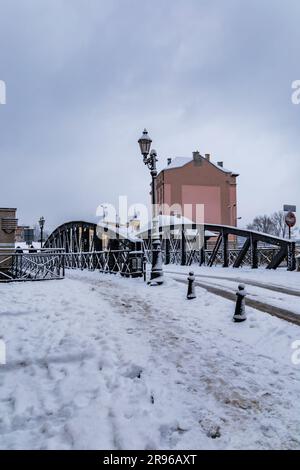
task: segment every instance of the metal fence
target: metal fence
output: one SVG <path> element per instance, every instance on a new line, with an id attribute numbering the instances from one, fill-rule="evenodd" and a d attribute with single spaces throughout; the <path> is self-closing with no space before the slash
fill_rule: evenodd
<path id="1" fill-rule="evenodd" d="M 115 250 L 107 250 L 103 251 L 65 253 L 65 268 L 72 269 L 80 269 L 82 270 L 87 269 L 92 271 L 99 270 L 100 272 L 115 273 L 119 273 L 122 275 L 129 277 L 140 277 L 144 275 L 145 264 L 144 261 L 144 255 L 143 251 Z"/>
<path id="2" fill-rule="evenodd" d="M 184 260 L 183 262 L 182 250 L 180 246 L 169 249 L 168 260 L 167 258 L 165 250 L 162 250 L 162 259 L 164 264 L 192 265 L 193 264 L 208 266 L 213 252 L 213 250 L 186 250 L 184 253 Z M 258 247 L 257 249 L 258 265 L 265 267 L 269 265 L 273 258 L 279 251 L 278 247 L 274 248 Z M 229 266 L 232 266 L 236 260 L 240 252 L 240 249 L 228 249 L 228 256 Z M 223 265 L 223 253 L 221 249 L 216 254 L 213 265 Z M 241 264 L 251 266 L 252 258 L 251 248 Z M 145 249 L 145 255 L 147 262 L 151 263 L 152 255 L 152 251 L 149 249 Z M 283 266 L 287 266 L 287 262 L 285 259 L 281 265 Z"/>
<path id="3" fill-rule="evenodd" d="M 268 266 L 279 251 L 277 247 L 275 248 L 257 247 L 257 262 L 258 266 Z M 228 249 L 228 262 L 229 266 L 233 266 L 240 253 L 240 249 Z M 252 253 L 251 248 L 246 255 L 240 265 L 246 265 L 251 266 L 252 262 Z M 222 250 L 219 250 L 216 256 L 214 261 L 214 265 L 223 264 L 223 260 L 224 258 Z M 212 255 L 213 250 L 205 250 L 205 264 L 208 265 Z M 287 262 L 285 259 L 282 263 L 282 266 L 287 266 Z"/>
<path id="4" fill-rule="evenodd" d="M 97 270 L 105 273 L 119 273 L 124 276 L 129 277 L 139 277 L 146 276 L 146 262 L 151 263 L 152 251 L 147 249 L 143 251 L 117 250 L 111 250 L 84 252 L 74 252 L 66 253 L 61 249 L 44 249 L 37 252 L 25 252 L 21 253 L 0 251 L 0 282 L 17 281 L 49 280 L 62 279 L 65 274 L 65 269 L 75 269 L 95 271 Z M 195 264 L 202 265 L 200 264 L 208 265 L 212 254 L 212 250 L 193 250 L 185 252 L 183 264 L 182 251 L 177 249 L 170 249 L 168 261 L 164 250 L 162 252 L 162 257 L 165 264 L 181 264 L 188 265 Z M 278 252 L 278 248 L 267 248 L 259 247 L 257 251 L 258 264 L 267 267 L 274 257 Z M 228 250 L 229 260 L 229 265 L 233 265 L 239 254 L 239 249 Z M 222 250 L 219 250 L 214 259 L 214 265 L 223 263 L 223 258 Z M 244 258 L 242 264 L 251 265 L 251 250 Z M 287 266 L 287 262 L 285 259 L 281 265 Z"/>
<path id="5" fill-rule="evenodd" d="M 139 277 L 144 276 L 145 270 L 145 263 L 143 251 L 118 250 L 111 250 L 88 252 L 76 252 L 66 253 L 60 249 L 47 249 L 36 252 L 25 252 L 21 253 L 11 252 L 0 253 L 0 282 L 16 281 L 45 280 L 62 279 L 65 274 L 65 269 L 96 270 L 107 273 L 119 273 L 124 276 L 129 277 Z"/>
<path id="6" fill-rule="evenodd" d="M 63 250 L 41 250 L 38 252 L 27 252 L 19 253 L 6 251 L 2 250 L 0 254 L 0 282 L 19 281 L 26 281 L 47 280 L 62 279 L 65 273 L 64 254 Z"/>

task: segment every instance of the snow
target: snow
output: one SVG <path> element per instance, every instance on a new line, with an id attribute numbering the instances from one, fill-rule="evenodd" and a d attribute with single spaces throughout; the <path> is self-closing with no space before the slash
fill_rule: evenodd
<path id="1" fill-rule="evenodd" d="M 40 242 L 33 242 L 29 245 L 25 242 L 16 242 L 15 244 L 15 248 L 19 247 L 20 248 L 24 250 L 29 250 L 32 245 L 35 249 L 40 249 L 41 245 Z"/>
<path id="2" fill-rule="evenodd" d="M 7 449 L 281 449 L 300 449 L 300 407 L 299 366 L 292 363 L 292 343 L 300 338 L 300 327 L 247 307 L 248 320 L 237 325 L 231 321 L 234 311 L 233 303 L 196 287 L 197 300 L 186 300 L 187 286 L 167 276 L 165 284 L 159 287 L 149 287 L 140 279 L 130 279 L 94 272 L 68 271 L 66 280 L 45 282 L 0 284 L 0 338 L 6 341 L 7 364 L 0 366 L 0 449 Z M 278 271 L 280 281 L 284 276 Z"/>
<path id="3" fill-rule="evenodd" d="M 185 157 L 173 157 L 171 163 L 164 167 L 163 170 L 165 170 L 182 167 L 183 166 L 191 162 L 192 160 L 191 158 Z"/>
<path id="4" fill-rule="evenodd" d="M 300 315 L 300 272 L 288 272 L 282 269 L 276 271 L 272 271 L 264 269 L 253 270 L 249 268 L 241 269 L 225 269 L 217 267 L 213 268 L 194 266 L 188 268 L 174 265 L 166 267 L 167 272 L 181 273 L 179 277 L 187 276 L 189 271 L 194 271 L 199 277 L 199 281 L 204 282 L 209 285 L 223 288 L 225 290 L 232 292 L 236 291 L 237 282 L 245 282 L 247 285 L 248 298 L 258 300 L 283 309 L 287 309 L 292 312 Z M 281 292 L 272 291 L 268 289 L 250 284 L 252 282 L 265 284 L 269 288 L 274 287 L 275 289 L 279 287 L 287 288 L 290 291 L 295 292 L 295 296 Z M 226 280 L 221 278 L 226 276 Z"/>
<path id="5" fill-rule="evenodd" d="M 184 224 L 185 228 L 185 235 L 195 236 L 198 230 L 203 228 L 204 224 L 197 224 L 190 219 L 184 216 L 179 215 L 170 215 L 160 214 L 160 215 L 152 219 L 137 232 L 136 231 L 136 236 L 142 238 L 148 238 L 148 231 L 152 229 L 153 222 L 158 222 L 159 227 L 163 232 L 165 228 L 169 230 L 172 225 L 174 228 L 173 232 L 179 234 L 181 233 L 181 229 Z M 214 237 L 219 234 L 208 230 L 204 230 L 205 237 Z M 199 229 L 186 228 L 190 226 L 195 226 Z"/>
<path id="6" fill-rule="evenodd" d="M 257 235 L 261 237 L 265 237 L 273 240 L 289 242 L 292 241 L 283 237 L 276 236 L 271 234 L 258 231 L 254 230 L 249 230 L 245 228 L 234 226 L 226 225 L 222 225 L 223 228 L 227 228 L 234 235 L 235 231 L 239 231 L 240 233 L 236 234 L 241 237 L 246 236 L 248 236 L 249 232 L 250 233 Z M 206 224 L 212 227 L 220 227 L 220 225 L 218 224 Z M 244 232 L 244 235 L 240 235 L 241 231 L 242 232 Z"/>
<path id="7" fill-rule="evenodd" d="M 289 289 L 293 289 L 300 292 L 300 272 L 294 271 L 288 271 L 285 267 L 274 270 L 269 270 L 264 267 L 260 267 L 256 269 L 247 266 L 239 268 L 224 268 L 220 265 L 215 266 L 213 267 L 201 266 L 194 264 L 188 267 L 174 264 L 171 264 L 164 267 L 166 272 L 178 272 L 184 274 L 188 273 L 191 269 L 196 274 L 207 276 L 216 276 L 226 278 L 239 279 L 247 284 L 247 280 L 261 282 L 259 283 L 264 283 L 270 286 L 281 287 L 285 287 Z"/>
<path id="8" fill-rule="evenodd" d="M 127 239 L 133 242 L 140 242 L 141 240 L 135 236 L 134 232 L 132 231 L 132 227 L 128 227 L 128 229 L 124 227 L 121 226 L 117 228 L 115 225 L 111 225 L 106 222 L 98 222 L 97 225 L 97 233 L 103 233 L 101 232 L 105 230 L 107 235 L 110 239 L 115 239 L 118 233 L 120 239 Z"/>
<path id="9" fill-rule="evenodd" d="M 193 161 L 193 158 L 189 157 L 173 157 L 171 163 L 166 165 L 163 169 L 164 170 L 179 168 L 184 166 L 189 163 Z M 209 163 L 218 169 L 226 173 L 229 173 L 236 174 L 236 173 L 221 166 L 216 163 L 212 162 L 214 161 L 209 160 Z M 202 160 L 206 161 L 205 157 L 201 156 Z"/>

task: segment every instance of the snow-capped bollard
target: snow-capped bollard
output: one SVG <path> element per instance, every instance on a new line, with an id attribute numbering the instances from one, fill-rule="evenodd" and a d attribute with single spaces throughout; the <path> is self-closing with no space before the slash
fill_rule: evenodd
<path id="1" fill-rule="evenodd" d="M 189 272 L 188 280 L 188 284 L 187 299 L 192 299 L 196 298 L 194 282 L 195 281 L 195 277 L 193 272 Z"/>
<path id="2" fill-rule="evenodd" d="M 243 284 L 239 284 L 238 289 L 236 293 L 237 298 L 234 316 L 233 315 L 233 320 L 236 322 L 241 322 L 246 320 L 247 319 L 245 309 L 245 298 L 247 294 L 245 289 L 245 285 Z"/>

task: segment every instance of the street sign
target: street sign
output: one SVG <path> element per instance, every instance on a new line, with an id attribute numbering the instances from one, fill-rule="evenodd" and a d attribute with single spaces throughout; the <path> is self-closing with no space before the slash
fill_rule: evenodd
<path id="1" fill-rule="evenodd" d="M 296 223 L 296 217 L 294 213 L 290 211 L 290 212 L 287 213 L 285 217 L 285 221 L 287 225 L 289 228 L 293 227 Z"/>
<path id="2" fill-rule="evenodd" d="M 296 206 L 294 205 L 284 205 L 283 207 L 283 211 L 286 212 L 296 212 Z"/>

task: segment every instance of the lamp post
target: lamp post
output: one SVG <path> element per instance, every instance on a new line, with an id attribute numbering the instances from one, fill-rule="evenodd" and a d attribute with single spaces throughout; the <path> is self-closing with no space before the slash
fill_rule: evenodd
<path id="1" fill-rule="evenodd" d="M 45 223 L 45 220 L 43 216 L 41 218 L 40 216 L 39 222 L 41 237 L 40 241 L 41 245 L 41 249 L 43 246 L 43 231 Z"/>
<path id="2" fill-rule="evenodd" d="M 120 217 L 117 213 L 116 216 L 116 237 L 117 241 L 119 241 L 120 235 Z M 119 250 L 119 246 L 118 244 L 118 248 Z"/>
<path id="3" fill-rule="evenodd" d="M 163 284 L 163 273 L 162 264 L 161 245 L 159 233 L 159 224 L 156 200 L 156 186 L 157 170 L 156 166 L 157 158 L 157 152 L 153 149 L 150 151 L 152 141 L 146 129 L 144 129 L 142 137 L 138 141 L 144 164 L 149 168 L 152 179 L 152 222 L 152 265 L 149 285 L 159 285 Z"/>

